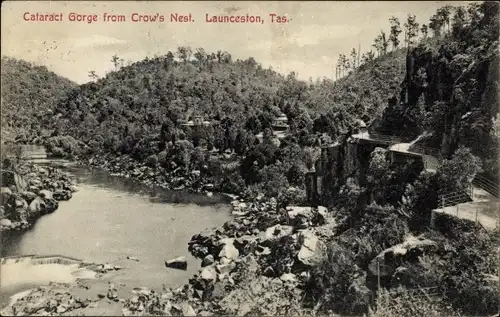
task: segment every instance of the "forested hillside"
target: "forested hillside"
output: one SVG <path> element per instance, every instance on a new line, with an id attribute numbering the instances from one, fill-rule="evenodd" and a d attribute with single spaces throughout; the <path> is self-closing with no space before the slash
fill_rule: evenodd
<path id="1" fill-rule="evenodd" d="M 269 127 L 271 120 L 282 112 L 286 114 L 295 130 L 306 128 L 308 132 L 313 132 L 313 121 L 319 118 L 321 113 L 336 117 L 341 110 L 352 116 L 363 116 L 370 121 L 387 103 L 387 96 L 395 92 L 404 72 L 402 55 L 386 56 L 360 65 L 357 71 L 335 82 L 327 79 L 314 83 L 297 80 L 293 72 L 285 77 L 269 69 L 264 69 L 253 59 L 233 61 L 229 53 L 206 54 L 201 48 L 192 55 L 190 47 L 180 47 L 175 55 L 170 52 L 165 56 L 148 59 L 123 68 L 116 64 L 117 70 L 98 80 L 75 89 L 70 97 L 57 108 L 62 115 L 57 125 L 63 133 L 68 133 L 86 142 L 107 140 L 116 136 L 129 135 L 159 134 L 162 123 L 177 128 L 180 120 L 202 115 L 205 120 L 213 120 L 220 123 L 225 120 L 237 129 L 252 127 L 250 131 L 257 133 Z M 319 120 L 314 132 L 327 132 L 323 120 Z M 337 133 L 330 135 L 335 138 Z"/>
<path id="2" fill-rule="evenodd" d="M 45 66 L 37 66 L 25 61 L 3 56 L 1 63 L 1 110 L 2 140 L 4 137 L 12 139 L 17 137 L 20 142 L 31 142 L 36 135 L 31 135 L 32 128 L 38 135 L 40 132 L 40 125 L 44 116 L 58 104 L 59 100 L 69 91 L 76 86 L 76 84 L 50 71 Z"/>
<path id="3" fill-rule="evenodd" d="M 480 5 L 476 3 L 454 9 L 446 7 L 435 14 L 431 19 L 434 23 L 434 37 L 422 41 L 412 47 L 407 60 L 407 74 L 401 85 L 401 94 L 392 99 L 383 117 L 379 131 L 394 134 L 419 134 L 425 131 L 430 132 L 430 138 L 426 141 L 426 145 L 439 148 L 445 156 L 450 155 L 461 145 L 469 148 L 484 161 L 484 168 L 490 177 L 496 177 L 498 173 L 498 132 L 497 117 L 499 101 L 499 35 L 498 2 L 486 2 Z"/>

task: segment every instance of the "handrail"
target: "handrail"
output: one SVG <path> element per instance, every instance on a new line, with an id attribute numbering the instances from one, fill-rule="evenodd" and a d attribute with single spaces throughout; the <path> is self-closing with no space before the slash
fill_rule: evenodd
<path id="1" fill-rule="evenodd" d="M 498 189 L 498 187 L 494 185 L 493 186 L 485 183 L 481 181 L 477 180 L 473 180 L 472 182 L 476 184 L 477 184 L 478 187 L 484 187 L 492 190 L 493 191 L 497 191 Z"/>
<path id="2" fill-rule="evenodd" d="M 472 183 L 476 186 L 484 190 L 493 196 L 498 197 L 496 198 L 500 197 L 500 186 L 482 177 L 477 177 L 473 179 Z"/>

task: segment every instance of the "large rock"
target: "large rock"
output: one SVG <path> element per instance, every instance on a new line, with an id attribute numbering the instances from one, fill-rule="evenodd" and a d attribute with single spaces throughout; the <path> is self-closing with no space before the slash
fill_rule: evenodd
<path id="1" fill-rule="evenodd" d="M 61 189 L 57 190 L 56 190 L 53 195 L 54 199 L 58 200 L 59 201 L 65 201 L 69 200 L 72 196 L 72 192 L 68 190 L 64 190 Z"/>
<path id="2" fill-rule="evenodd" d="M 183 256 L 182 256 L 165 262 L 166 267 L 171 268 L 179 269 L 183 270 L 187 270 L 187 261 L 185 257 Z"/>
<path id="3" fill-rule="evenodd" d="M 51 213 L 55 211 L 58 207 L 58 203 L 55 199 L 51 198 L 49 199 L 44 199 L 45 205 L 45 214 Z"/>
<path id="4" fill-rule="evenodd" d="M 421 254 L 435 249 L 437 245 L 434 241 L 420 237 L 409 236 L 403 243 L 395 245 L 383 251 L 372 260 L 369 265 L 369 269 L 370 273 L 376 276 L 380 274 L 380 276 L 392 276 L 398 267 L 398 263 L 405 261 L 416 261 Z"/>
<path id="5" fill-rule="evenodd" d="M 216 271 L 221 275 L 226 275 L 230 273 L 236 268 L 236 264 L 234 262 L 230 262 L 232 263 L 216 265 Z"/>
<path id="6" fill-rule="evenodd" d="M 280 239 L 285 236 L 287 236 L 293 234 L 294 227 L 290 226 L 286 226 L 278 224 L 277 225 L 267 228 L 265 232 L 261 233 L 261 238 L 263 242 L 264 246 L 267 243 L 279 240 Z"/>
<path id="7" fill-rule="evenodd" d="M 24 199 L 25 199 L 28 204 L 30 204 L 37 196 L 38 195 L 34 193 L 29 191 L 24 191 L 20 193 L 20 196 Z"/>
<path id="8" fill-rule="evenodd" d="M 210 254 L 206 256 L 203 260 L 201 266 L 204 267 L 208 266 L 214 263 L 215 261 L 214 256 Z"/>
<path id="9" fill-rule="evenodd" d="M 1 203 L 2 205 L 6 203 L 12 195 L 12 192 L 10 188 L 6 187 L 1 187 L 0 193 L 1 197 Z"/>
<path id="10" fill-rule="evenodd" d="M 3 229 L 8 229 L 12 228 L 13 225 L 11 220 L 7 219 L 1 219 L 0 222 L 0 228 Z"/>
<path id="11" fill-rule="evenodd" d="M 182 315 L 185 316 L 190 316 L 188 317 L 196 316 L 196 314 L 195 310 L 192 308 L 193 307 L 186 302 L 182 304 Z"/>
<path id="12" fill-rule="evenodd" d="M 0 189 L 0 193 L 3 195 L 10 195 L 8 196 L 12 195 L 12 190 L 11 192 L 10 188 L 6 187 L 1 187 Z"/>
<path id="13" fill-rule="evenodd" d="M 47 190 L 40 190 L 39 192 L 39 196 L 45 199 L 53 199 L 53 193 L 51 191 Z"/>
<path id="14" fill-rule="evenodd" d="M 214 267 L 210 266 L 203 268 L 200 275 L 203 280 L 215 281 L 217 278 L 217 273 Z"/>
<path id="15" fill-rule="evenodd" d="M 207 230 L 207 231 L 197 234 L 193 236 L 188 244 L 188 249 L 194 256 L 199 258 L 203 258 L 210 254 L 218 254 L 220 251 L 220 244 L 219 239 L 221 233 L 217 230 Z"/>
<path id="16" fill-rule="evenodd" d="M 37 197 L 33 200 L 32 200 L 28 207 L 28 211 L 31 217 L 35 217 L 45 213 L 46 205 L 45 201 L 40 198 L 41 197 Z"/>
<path id="17" fill-rule="evenodd" d="M 234 246 L 234 239 L 226 238 L 228 239 L 222 239 L 221 242 L 223 246 L 219 254 L 219 258 L 226 258 L 233 261 L 237 259 L 239 257 L 239 253 L 238 249 Z"/>
<path id="18" fill-rule="evenodd" d="M 299 261 L 308 266 L 312 266 L 317 264 L 323 260 L 326 256 L 326 247 L 324 243 L 315 235 L 315 233 L 309 230 L 305 230 L 300 233 L 299 237 L 299 241 L 301 248 L 297 256 Z"/>

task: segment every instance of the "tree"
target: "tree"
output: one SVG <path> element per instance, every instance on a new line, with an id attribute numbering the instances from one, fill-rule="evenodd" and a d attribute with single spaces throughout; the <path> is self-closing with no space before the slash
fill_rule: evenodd
<path id="1" fill-rule="evenodd" d="M 353 71 L 357 66 L 359 66 L 358 64 L 356 67 L 357 57 L 357 52 L 355 48 L 354 47 L 351 51 L 351 55 L 350 53 L 351 59 L 352 67 Z"/>
<path id="2" fill-rule="evenodd" d="M 462 6 L 460 6 L 455 9 L 455 12 L 453 16 L 452 25 L 452 31 L 453 35 L 457 35 L 460 29 L 464 27 L 467 21 L 467 13 L 466 9 Z"/>
<path id="3" fill-rule="evenodd" d="M 98 78 L 98 76 L 94 70 L 90 70 L 88 75 L 91 80 L 97 80 Z"/>
<path id="4" fill-rule="evenodd" d="M 347 59 L 345 55 L 343 54 L 339 54 L 339 58 L 337 62 L 339 69 L 339 77 L 340 77 L 344 76 L 347 65 Z"/>
<path id="5" fill-rule="evenodd" d="M 175 146 L 175 128 L 171 120 L 167 118 L 166 118 L 164 122 L 161 127 L 160 134 L 160 142 L 164 142 L 163 143 L 172 141 L 172 142 Z"/>
<path id="6" fill-rule="evenodd" d="M 416 16 L 412 14 L 409 14 L 406 21 L 404 25 L 405 35 L 405 43 L 407 48 L 411 48 L 409 47 L 414 44 L 414 39 L 418 36 L 419 28 L 419 24 L 416 20 Z"/>
<path id="7" fill-rule="evenodd" d="M 183 61 L 185 63 L 189 60 L 190 60 L 192 53 L 192 49 L 188 46 L 182 46 L 177 48 L 177 57 Z"/>
<path id="8" fill-rule="evenodd" d="M 115 70 L 117 70 L 120 64 L 120 59 L 117 55 L 113 55 L 111 60 L 114 66 Z"/>
<path id="9" fill-rule="evenodd" d="M 447 26 L 447 30 L 449 31 L 450 27 L 450 18 L 452 6 L 447 5 L 443 7 L 438 9 L 437 11 L 437 15 L 440 17 L 443 24 Z"/>
<path id="10" fill-rule="evenodd" d="M 390 23 L 390 33 L 389 40 L 392 44 L 393 48 L 395 51 L 398 47 L 400 42 L 399 40 L 399 36 L 402 31 L 400 25 L 399 19 L 398 18 L 393 16 L 389 19 Z"/>
<path id="11" fill-rule="evenodd" d="M 365 64 L 370 62 L 374 60 L 375 56 L 375 54 L 374 52 L 370 50 L 369 52 L 363 54 L 362 59 L 362 64 Z"/>
<path id="12" fill-rule="evenodd" d="M 447 160 L 444 160 L 438 169 L 437 174 L 439 178 L 440 187 L 440 194 L 457 191 L 467 191 L 468 186 L 469 186 L 477 173 L 481 171 L 481 160 L 477 157 L 473 155 L 469 148 L 459 147 L 453 155 L 451 159 Z"/>
<path id="13" fill-rule="evenodd" d="M 444 24 L 444 23 L 441 16 L 437 14 L 436 14 L 430 17 L 430 19 L 429 27 L 432 31 L 434 36 L 438 38 L 441 34 L 442 28 Z"/>
<path id="14" fill-rule="evenodd" d="M 385 32 L 382 30 L 381 30 L 379 35 L 375 38 L 374 43 L 372 46 L 377 50 L 378 54 L 378 56 L 381 56 L 387 53 L 388 42 L 386 36 Z"/>
<path id="15" fill-rule="evenodd" d="M 198 63 L 203 63 L 206 59 L 206 55 L 207 55 L 204 49 L 202 48 L 198 48 L 194 54 L 194 57 L 200 62 Z"/>
<path id="16" fill-rule="evenodd" d="M 428 26 L 426 24 L 422 24 L 422 25 L 420 29 L 421 34 L 422 32 L 423 40 L 426 40 L 428 35 Z"/>

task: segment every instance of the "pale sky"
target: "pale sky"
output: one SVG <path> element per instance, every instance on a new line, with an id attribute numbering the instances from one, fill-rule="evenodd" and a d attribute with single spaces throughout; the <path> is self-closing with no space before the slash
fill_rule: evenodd
<path id="1" fill-rule="evenodd" d="M 94 69 L 100 77 L 113 68 L 111 57 L 115 54 L 127 61 L 139 61 L 147 56 L 164 55 L 171 49 L 174 53 L 178 46 L 203 47 L 207 52 L 228 51 L 233 56 L 233 60 L 253 57 L 266 68 L 271 65 L 275 70 L 285 74 L 295 70 L 301 79 L 331 77 L 339 53 L 348 55 L 353 47 L 357 49 L 360 44 L 362 53 L 372 49 L 373 40 L 382 29 L 389 33 L 389 16 L 399 16 L 402 25 L 408 13 L 416 14 L 419 24 L 427 23 L 430 16 L 440 7 L 446 5 L 467 5 L 466 1 L 403 1 L 399 2 L 353 1 L 310 2 L 230 1 L 150 1 L 90 1 L 86 2 L 46 1 L 8 1 L 2 3 L 1 28 L 1 54 L 46 66 L 51 70 L 78 83 L 89 81 L 88 72 Z M 205 15 L 227 15 L 229 10 L 234 15 L 250 14 L 263 16 L 264 24 L 237 23 L 216 25 L 205 22 Z M 63 22 L 28 22 L 23 19 L 24 13 L 63 13 Z M 147 23 L 133 23 L 130 16 L 134 13 L 165 15 L 165 22 Z M 92 23 L 68 21 L 68 15 L 73 12 L 83 14 L 97 14 L 99 21 Z M 170 23 L 170 13 L 191 14 L 195 22 Z M 125 15 L 127 21 L 119 23 L 103 22 L 103 13 Z M 271 23 L 270 13 L 289 17 L 291 21 L 285 24 Z"/>

